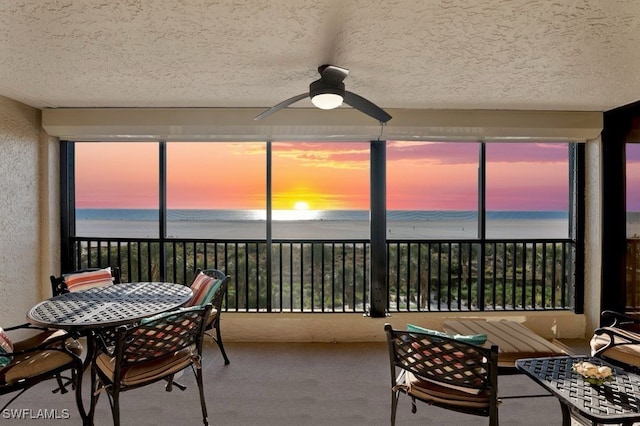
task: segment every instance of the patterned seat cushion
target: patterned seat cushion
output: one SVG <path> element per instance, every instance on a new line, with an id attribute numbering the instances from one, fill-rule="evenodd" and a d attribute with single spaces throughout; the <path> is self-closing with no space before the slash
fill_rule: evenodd
<path id="1" fill-rule="evenodd" d="M 49 330 L 48 331 L 44 331 L 28 338 L 14 343 L 14 351 L 20 351 L 36 347 L 42 344 L 68 334 L 65 330 Z M 79 340 L 70 338 L 65 341 L 65 344 L 68 350 L 76 355 L 81 356 L 83 349 L 83 347 Z M 57 345 L 60 342 L 53 342 Z"/>
<path id="2" fill-rule="evenodd" d="M 443 386 L 435 382 L 424 380 L 408 372 L 406 372 L 406 379 L 407 393 L 418 398 L 427 401 L 431 401 L 456 406 L 468 408 L 477 408 L 479 409 L 488 407 L 490 403 L 490 396 L 488 391 L 484 391 L 478 392 L 474 389 L 457 389 L 452 386 Z"/>
<path id="3" fill-rule="evenodd" d="M 46 373 L 62 366 L 72 361 L 71 355 L 55 350 L 43 350 L 32 353 L 15 356 L 10 364 L 0 370 L 0 383 L 5 383 L 10 384 L 22 379 L 26 379 Z"/>
<path id="4" fill-rule="evenodd" d="M 195 353 L 195 347 L 188 347 L 181 350 L 172 355 L 154 359 L 153 360 L 124 368 L 122 372 L 122 384 L 126 386 L 132 386 L 144 383 L 151 382 L 182 370 L 191 364 L 193 353 Z M 97 367 L 113 382 L 115 366 L 115 358 L 111 357 L 105 353 L 101 353 L 97 358 Z"/>
<path id="5" fill-rule="evenodd" d="M 52 350 L 40 350 L 42 351 L 32 352 L 12 357 L 11 361 L 5 365 L 0 370 L 0 383 L 11 383 L 15 381 L 28 378 L 42 374 L 62 366 L 68 363 L 72 360 L 71 356 L 60 351 Z M 60 347 L 61 340 L 54 340 L 68 333 L 63 330 L 47 330 L 22 340 L 18 341 L 13 344 L 13 351 L 16 352 L 24 351 L 52 341 L 51 347 Z M 68 339 L 63 341 L 68 350 L 78 356 L 82 354 L 83 348 L 82 344 L 76 339 Z"/>

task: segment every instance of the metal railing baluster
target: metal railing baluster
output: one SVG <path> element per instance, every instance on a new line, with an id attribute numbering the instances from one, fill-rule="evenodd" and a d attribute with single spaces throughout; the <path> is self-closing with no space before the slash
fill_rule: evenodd
<path id="1" fill-rule="evenodd" d="M 120 266 L 123 281 L 149 281 L 165 275 L 176 281 L 188 281 L 196 268 L 216 267 L 233 276 L 225 307 L 229 311 L 348 312 L 367 312 L 369 300 L 368 253 L 369 245 L 367 240 L 312 241 L 308 240 L 273 241 L 272 271 L 277 276 L 267 278 L 264 267 L 266 240 L 248 240 L 164 239 L 165 252 L 169 259 L 166 271 L 160 271 L 158 257 L 160 240 L 148 238 L 144 239 L 77 237 L 72 239 L 75 265 L 78 269 L 89 267 Z M 480 244 L 477 240 L 449 241 L 414 241 L 388 240 L 387 247 L 388 308 L 390 312 L 453 311 L 495 310 L 507 311 L 567 309 L 568 286 L 572 279 L 568 257 L 575 244 L 570 240 L 486 240 L 485 261 L 478 258 Z M 491 284 L 491 290 L 473 291 L 483 273 L 486 282 Z M 274 307 L 268 304 L 265 291 L 273 292 Z M 273 287 L 264 284 L 271 279 Z M 488 270 L 480 270 L 483 263 Z"/>

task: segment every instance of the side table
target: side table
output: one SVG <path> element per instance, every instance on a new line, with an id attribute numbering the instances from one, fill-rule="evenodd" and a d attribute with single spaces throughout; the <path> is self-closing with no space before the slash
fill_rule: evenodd
<path id="1" fill-rule="evenodd" d="M 635 422 L 640 421 L 640 376 L 611 365 L 598 358 L 560 356 L 562 357 L 528 358 L 516 360 L 516 368 L 531 378 L 552 394 L 557 397 L 561 405 L 563 420 L 563 426 L 571 426 L 571 414 L 576 414 L 591 421 L 592 425 L 603 424 L 619 424 L 630 426 Z M 581 361 L 587 361 L 597 365 L 606 365 L 612 368 L 613 374 L 611 381 L 599 386 L 589 384 L 578 374 L 572 371 L 573 364 Z"/>

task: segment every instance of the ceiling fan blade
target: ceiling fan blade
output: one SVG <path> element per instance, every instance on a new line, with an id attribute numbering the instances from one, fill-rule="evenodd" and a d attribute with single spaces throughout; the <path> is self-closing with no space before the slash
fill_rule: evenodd
<path id="1" fill-rule="evenodd" d="M 388 113 L 368 100 L 352 92 L 345 91 L 344 102 L 377 120 L 383 123 L 385 123 L 392 118 Z"/>
<path id="2" fill-rule="evenodd" d="M 264 118 L 279 110 L 288 106 L 292 104 L 309 96 L 308 92 L 298 95 L 281 102 L 274 106 L 266 110 L 255 117 L 254 116 L 254 120 L 259 120 Z"/>

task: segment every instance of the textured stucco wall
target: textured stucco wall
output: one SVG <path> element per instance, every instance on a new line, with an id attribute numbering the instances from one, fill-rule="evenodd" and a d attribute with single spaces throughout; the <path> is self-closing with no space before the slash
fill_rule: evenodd
<path id="1" fill-rule="evenodd" d="M 24 322 L 26 310 L 42 297 L 42 284 L 40 260 L 41 247 L 40 240 L 40 174 L 39 170 L 40 156 L 40 111 L 0 96 L 0 324 L 12 325 Z"/>

